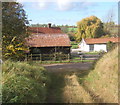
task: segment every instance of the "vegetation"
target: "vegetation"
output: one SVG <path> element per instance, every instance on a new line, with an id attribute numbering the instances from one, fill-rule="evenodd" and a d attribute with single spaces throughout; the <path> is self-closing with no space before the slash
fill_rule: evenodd
<path id="1" fill-rule="evenodd" d="M 47 88 L 48 92 L 47 90 L 47 102 L 50 103 L 62 103 L 63 101 L 63 96 L 62 98 L 63 90 L 64 85 L 65 87 L 64 76 L 66 74 L 62 73 L 58 74 L 54 73 L 49 73 L 52 83 L 51 81 L 49 85 Z"/>
<path id="2" fill-rule="evenodd" d="M 27 50 L 26 45 L 25 47 L 24 41 L 25 37 L 29 36 L 27 35 L 29 34 L 25 31 L 27 31 L 27 27 L 26 24 L 28 24 L 28 20 L 27 20 L 25 12 L 22 5 L 16 2 L 3 2 L 2 5 L 2 33 L 3 39 L 2 46 L 3 58 L 6 59 L 11 59 L 22 60 L 24 57 L 24 51 Z"/>
<path id="3" fill-rule="evenodd" d="M 113 42 L 109 41 L 107 44 L 107 51 L 109 51 L 113 49 L 115 45 Z"/>
<path id="4" fill-rule="evenodd" d="M 78 44 L 80 44 L 73 41 L 71 43 L 72 47 L 70 48 L 75 49 L 79 48 L 78 47 Z"/>
<path id="5" fill-rule="evenodd" d="M 39 66 L 39 65 L 30 64 L 25 62 L 14 62 L 7 60 L 9 61 L 5 61 L 3 65 L 3 76 L 2 83 L 3 87 L 2 91 L 3 95 L 2 99 L 3 103 L 41 103 L 46 102 L 47 87 L 48 86 L 46 85 L 50 83 L 50 79 L 48 74 L 44 68 Z"/>
<path id="6" fill-rule="evenodd" d="M 82 38 L 96 38 L 101 37 L 104 33 L 103 28 L 103 24 L 100 19 L 99 19 L 95 16 L 92 16 L 85 18 L 80 21 L 77 23 L 78 29 L 78 31 L 76 35 L 76 41 L 81 41 Z"/>
<path id="7" fill-rule="evenodd" d="M 87 91 L 91 94 L 92 94 L 92 95 L 97 102 L 98 103 L 118 103 L 118 53 L 115 52 L 118 52 L 118 47 L 115 48 L 115 49 L 109 52 L 102 57 L 96 64 L 93 70 L 88 74 L 84 77 L 79 76 L 80 82 L 80 84 L 82 84 L 86 90 Z"/>

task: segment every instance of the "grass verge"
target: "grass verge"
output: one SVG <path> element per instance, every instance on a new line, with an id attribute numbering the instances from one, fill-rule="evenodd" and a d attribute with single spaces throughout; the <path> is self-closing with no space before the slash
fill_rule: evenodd
<path id="1" fill-rule="evenodd" d="M 8 60 L 3 63 L 3 69 L 2 75 L 3 73 L 2 82 L 3 87 L 2 90 L 3 94 L 2 99 L 3 103 L 41 103 L 46 102 L 47 86 L 46 86 L 50 81 L 50 79 L 48 75 L 47 74 L 46 70 L 42 67 L 31 64 L 24 62 L 15 62 Z"/>
<path id="2" fill-rule="evenodd" d="M 73 63 L 86 62 L 94 62 L 94 60 L 82 60 L 82 61 L 79 59 L 75 59 L 71 60 L 67 60 L 57 61 L 41 61 L 43 62 L 39 61 L 27 61 L 31 64 L 36 64 L 34 63 L 39 64 L 49 64 L 62 63 Z"/>
<path id="3" fill-rule="evenodd" d="M 83 85 L 86 90 L 87 91 L 88 91 L 97 103 L 118 103 L 118 48 L 116 47 L 115 49 L 109 52 L 104 55 L 103 56 L 101 59 L 97 61 L 93 70 L 92 70 L 88 73 L 83 76 L 83 77 L 82 79 L 81 75 L 77 77 L 79 77 L 79 83 Z"/>

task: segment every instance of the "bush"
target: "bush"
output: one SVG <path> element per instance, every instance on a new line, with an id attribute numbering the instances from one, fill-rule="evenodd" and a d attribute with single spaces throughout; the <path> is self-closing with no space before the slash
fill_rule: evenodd
<path id="1" fill-rule="evenodd" d="M 107 51 L 108 51 L 112 50 L 115 45 L 113 42 L 109 41 L 107 44 Z"/>
<path id="2" fill-rule="evenodd" d="M 43 67 L 32 65 L 29 64 L 24 62 L 19 62 L 5 61 L 3 65 L 3 97 L 2 96 L 3 103 L 38 103 L 45 102 L 47 90 L 46 91 L 47 87 L 46 84 L 50 82 L 49 80 L 49 76 L 48 78 L 47 73 Z"/>

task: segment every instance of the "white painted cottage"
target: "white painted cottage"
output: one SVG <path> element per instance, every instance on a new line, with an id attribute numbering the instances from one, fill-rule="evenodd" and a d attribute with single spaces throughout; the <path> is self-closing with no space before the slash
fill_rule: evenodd
<path id="1" fill-rule="evenodd" d="M 114 43 L 118 43 L 118 41 L 119 43 L 118 38 L 114 38 L 112 37 L 110 38 L 95 38 L 81 39 L 83 40 L 79 43 L 78 47 L 79 45 L 79 50 L 87 52 L 93 52 L 91 51 L 95 52 L 93 51 L 99 51 L 103 50 L 103 51 L 107 52 L 107 43 L 110 41 Z"/>

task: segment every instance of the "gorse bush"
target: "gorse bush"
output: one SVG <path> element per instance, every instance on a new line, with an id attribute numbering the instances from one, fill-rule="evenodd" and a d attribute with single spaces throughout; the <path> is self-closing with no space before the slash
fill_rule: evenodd
<path id="1" fill-rule="evenodd" d="M 48 84 L 50 79 L 47 74 L 47 73 L 43 67 L 32 65 L 29 64 L 24 62 L 19 62 L 5 61 L 3 65 L 3 79 L 2 84 L 3 82 L 3 88 L 2 93 L 3 91 L 3 98 L 2 96 L 3 103 L 38 103 L 45 102 L 46 98 L 46 94 L 47 88 L 46 84 Z"/>

